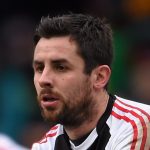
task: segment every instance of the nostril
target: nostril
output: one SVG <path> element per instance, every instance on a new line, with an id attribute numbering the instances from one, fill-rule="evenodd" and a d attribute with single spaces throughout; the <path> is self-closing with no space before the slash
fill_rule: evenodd
<path id="1" fill-rule="evenodd" d="M 52 88 L 53 87 L 51 83 L 50 82 L 42 81 L 43 82 L 39 82 L 40 86 L 43 88 L 47 87 L 48 88 Z"/>
<path id="2" fill-rule="evenodd" d="M 53 87 L 51 83 L 46 83 L 47 88 L 48 87 L 52 87 L 51 88 Z"/>

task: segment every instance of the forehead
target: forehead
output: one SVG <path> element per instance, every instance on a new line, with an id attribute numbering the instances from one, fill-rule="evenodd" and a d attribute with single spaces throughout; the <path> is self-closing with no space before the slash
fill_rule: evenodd
<path id="1" fill-rule="evenodd" d="M 78 51 L 78 47 L 75 41 L 70 38 L 69 36 L 64 36 L 66 37 L 55 37 L 47 39 L 48 38 L 41 38 L 37 44 L 35 48 L 34 55 L 34 61 L 44 61 L 48 60 L 53 61 L 61 59 L 64 59 L 71 63 L 77 63 L 75 64 L 82 63 L 84 64 L 84 62 L 80 55 L 76 52 Z"/>
<path id="2" fill-rule="evenodd" d="M 70 55 L 72 54 L 77 55 L 77 50 L 78 48 L 76 42 L 72 40 L 71 39 L 71 38 L 67 36 L 65 37 L 54 37 L 49 39 L 43 38 L 40 39 L 35 48 L 34 55 L 34 57 L 38 56 L 39 54 L 40 56 L 45 54 L 49 55 L 47 54 L 55 55 L 57 52 L 57 55 L 61 54 L 63 56 Z"/>

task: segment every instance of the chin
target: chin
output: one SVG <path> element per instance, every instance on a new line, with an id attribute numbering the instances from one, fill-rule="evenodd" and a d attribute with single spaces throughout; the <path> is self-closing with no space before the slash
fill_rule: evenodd
<path id="1" fill-rule="evenodd" d="M 47 111 L 43 111 L 42 114 L 43 117 L 46 122 L 51 122 L 49 123 L 57 124 L 58 122 L 58 116 L 55 112 L 49 111 L 45 110 Z"/>

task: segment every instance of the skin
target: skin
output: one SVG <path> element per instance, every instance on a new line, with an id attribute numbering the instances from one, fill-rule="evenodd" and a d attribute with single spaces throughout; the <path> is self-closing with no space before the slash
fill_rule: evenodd
<path id="1" fill-rule="evenodd" d="M 83 136 L 92 130 L 96 125 L 99 119 L 102 115 L 106 109 L 109 97 L 108 93 L 104 88 L 108 81 L 111 73 L 110 68 L 106 65 L 101 65 L 95 68 L 89 76 L 84 73 L 84 66 L 85 68 L 84 60 L 77 53 L 78 48 L 76 42 L 72 40 L 68 35 L 63 37 L 53 37 L 49 39 L 43 38 L 40 39 L 35 48 L 33 63 L 34 73 L 34 82 L 37 93 L 39 106 L 40 105 L 43 116 L 45 119 L 54 123 L 60 123 L 64 125 L 65 130 L 71 140 L 77 139 Z M 45 100 L 46 98 L 52 100 Z"/>

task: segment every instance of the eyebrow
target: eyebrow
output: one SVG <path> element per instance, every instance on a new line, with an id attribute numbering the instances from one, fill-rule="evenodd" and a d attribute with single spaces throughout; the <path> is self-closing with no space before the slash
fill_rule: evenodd
<path id="1" fill-rule="evenodd" d="M 58 59 L 50 61 L 54 64 L 61 63 L 70 63 L 65 59 Z"/>
<path id="2" fill-rule="evenodd" d="M 64 64 L 68 63 L 66 64 L 71 64 L 65 59 L 55 59 L 57 60 L 52 60 L 51 63 L 54 64 L 64 63 Z M 42 61 L 37 60 L 33 60 L 32 64 L 33 68 L 35 65 L 42 64 Z"/>

